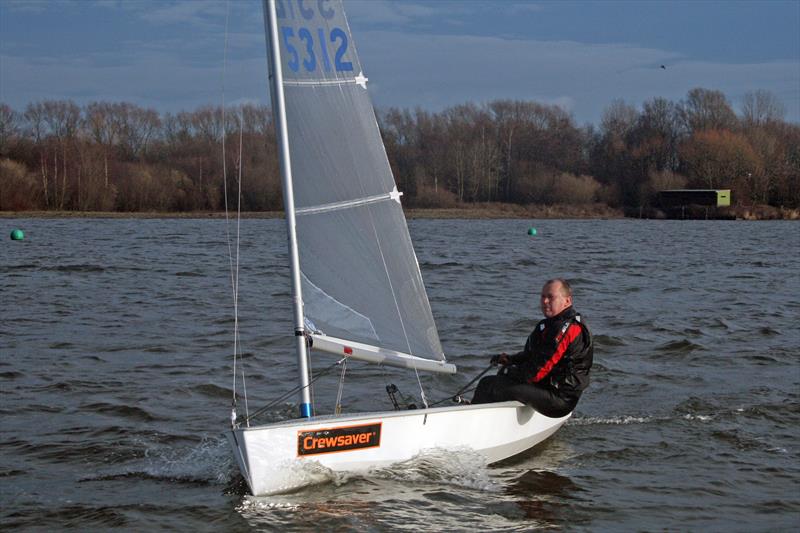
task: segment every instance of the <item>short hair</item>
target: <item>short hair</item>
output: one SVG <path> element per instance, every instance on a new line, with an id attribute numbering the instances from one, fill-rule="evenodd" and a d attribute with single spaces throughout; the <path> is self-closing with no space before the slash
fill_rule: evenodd
<path id="1" fill-rule="evenodd" d="M 568 297 L 572 297 L 572 290 L 571 286 L 567 280 L 563 278 L 554 278 L 547 281 L 544 286 L 554 283 L 561 283 L 561 291 L 563 296 Z"/>

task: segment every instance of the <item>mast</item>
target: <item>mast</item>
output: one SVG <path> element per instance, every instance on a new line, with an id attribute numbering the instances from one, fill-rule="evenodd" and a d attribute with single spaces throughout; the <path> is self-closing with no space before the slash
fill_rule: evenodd
<path id="1" fill-rule="evenodd" d="M 300 391 L 300 417 L 312 417 L 312 411 L 309 381 L 309 367 L 305 334 L 303 305 L 296 226 L 293 186 L 283 86 L 283 78 L 275 0 L 264 0 L 265 31 L 268 37 L 267 49 L 270 75 L 272 81 L 271 92 L 273 113 L 279 152 L 279 157 L 289 250 L 293 301 L 294 331 L 298 364 Z"/>

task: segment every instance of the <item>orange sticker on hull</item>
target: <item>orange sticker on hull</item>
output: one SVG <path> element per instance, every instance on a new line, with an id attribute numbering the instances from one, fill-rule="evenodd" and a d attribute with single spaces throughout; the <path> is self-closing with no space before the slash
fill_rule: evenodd
<path id="1" fill-rule="evenodd" d="M 341 452 L 380 446 L 381 429 L 382 423 L 373 423 L 364 425 L 329 428 L 310 431 L 298 431 L 298 456 L 303 456 L 330 453 Z"/>

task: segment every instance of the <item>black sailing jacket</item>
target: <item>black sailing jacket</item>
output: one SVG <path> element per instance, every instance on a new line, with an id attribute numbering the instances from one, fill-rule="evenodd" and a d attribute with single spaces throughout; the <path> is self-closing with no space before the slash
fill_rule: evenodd
<path id="1" fill-rule="evenodd" d="M 553 389 L 559 396 L 577 399 L 581 393 L 589 384 L 589 374 L 593 359 L 593 344 L 590 332 L 573 307 L 569 307 L 553 318 L 546 318 L 539 322 L 528 338 L 525 347 L 521 352 L 510 356 L 511 362 L 520 369 L 523 381 L 533 383 Z"/>

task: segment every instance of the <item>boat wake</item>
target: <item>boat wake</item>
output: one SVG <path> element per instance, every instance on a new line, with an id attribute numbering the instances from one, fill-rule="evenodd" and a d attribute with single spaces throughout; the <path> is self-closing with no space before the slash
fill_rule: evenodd
<path id="1" fill-rule="evenodd" d="M 566 423 L 569 426 L 597 425 L 617 425 L 640 424 L 644 424 L 655 421 L 658 418 L 647 416 L 616 416 L 614 417 L 574 417 Z"/>
<path id="2" fill-rule="evenodd" d="M 447 449 L 436 448 L 426 450 L 407 461 L 398 463 L 385 468 L 373 469 L 368 476 L 383 479 L 394 480 L 409 483 L 426 483 L 445 484 L 486 491 L 495 491 L 499 490 L 497 486 L 490 478 L 485 457 L 469 448 Z"/>
<path id="3" fill-rule="evenodd" d="M 196 445 L 186 448 L 163 448 L 147 449 L 145 455 L 146 461 L 144 472 L 152 476 L 163 477 L 171 479 L 190 479 L 212 483 L 227 484 L 236 472 L 227 442 L 223 436 L 209 438 L 204 438 Z"/>
<path id="4" fill-rule="evenodd" d="M 681 419 L 691 421 L 707 422 L 713 419 L 714 415 L 707 415 L 686 413 L 675 416 L 626 416 L 604 417 L 589 417 L 573 418 L 566 423 L 570 426 L 601 425 L 620 425 L 643 424 L 658 422 L 666 422 Z"/>
<path id="5" fill-rule="evenodd" d="M 376 468 L 364 473 L 348 474 L 330 471 L 318 465 L 319 470 L 310 469 L 314 462 L 302 461 L 304 473 L 329 477 L 330 483 L 308 487 L 291 493 L 260 496 L 244 495 L 235 511 L 255 530 L 285 530 L 287 524 L 295 524 L 301 515 L 303 522 L 315 524 L 317 529 L 345 530 L 385 530 L 387 524 L 393 524 L 392 529 L 409 530 L 417 527 L 403 527 L 414 523 L 421 512 L 426 512 L 426 528 L 432 530 L 462 530 L 465 517 L 472 523 L 478 523 L 486 517 L 486 498 L 502 497 L 505 489 L 490 479 L 490 470 L 483 455 L 469 449 L 428 449 L 409 460 L 382 468 Z M 465 515 L 461 504 L 469 493 L 480 493 L 481 504 Z M 489 513 L 489 520 L 494 521 L 494 515 Z"/>
<path id="6" fill-rule="evenodd" d="M 231 457 L 227 442 L 223 437 L 203 438 L 200 443 L 187 447 L 160 445 L 155 445 L 151 442 L 143 443 L 144 450 L 139 453 L 140 457 L 134 464 L 129 463 L 120 470 L 117 464 L 114 468 L 94 475 L 81 478 L 80 481 L 103 481 L 128 478 L 158 480 L 171 482 L 207 485 L 226 485 L 232 483 L 237 471 Z"/>
<path id="7" fill-rule="evenodd" d="M 496 492 L 500 490 L 495 482 L 490 479 L 485 457 L 470 449 L 465 448 L 452 450 L 436 449 L 429 449 L 408 460 L 385 467 L 358 473 L 332 470 L 315 461 L 294 461 L 290 464 L 276 464 L 270 477 L 276 485 L 276 489 L 268 495 L 259 497 L 247 496 L 241 505 L 250 508 L 273 508 L 276 502 L 285 503 L 283 499 L 273 499 L 282 495 L 293 494 L 304 497 L 311 494 L 306 489 L 328 485 L 334 490 L 339 487 L 362 483 L 373 484 L 387 481 L 407 485 L 430 484 L 439 486 L 446 485 L 483 491 Z"/>

